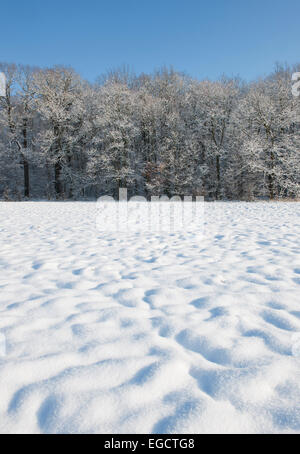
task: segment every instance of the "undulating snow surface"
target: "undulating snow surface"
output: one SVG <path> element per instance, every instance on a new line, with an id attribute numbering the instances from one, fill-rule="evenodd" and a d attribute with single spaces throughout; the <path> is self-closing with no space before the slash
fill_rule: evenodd
<path id="1" fill-rule="evenodd" d="M 205 203 L 204 235 L 193 233 L 134 234 L 100 233 L 96 226 L 95 203 L 0 203 L 0 330 L 2 341 L 0 360 L 0 433 L 191 433 L 232 432 L 245 433 L 300 432 L 300 203 Z"/>

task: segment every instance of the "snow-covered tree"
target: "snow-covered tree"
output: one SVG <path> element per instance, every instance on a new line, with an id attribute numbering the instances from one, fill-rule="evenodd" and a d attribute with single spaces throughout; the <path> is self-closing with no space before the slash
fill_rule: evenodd
<path id="1" fill-rule="evenodd" d="M 67 193 L 72 197 L 73 185 L 73 164 L 78 159 L 80 154 L 84 151 L 81 143 L 82 129 L 85 113 L 81 80 L 72 69 L 61 67 L 54 67 L 56 68 L 38 71 L 34 76 L 35 104 L 35 109 L 41 120 L 41 127 L 37 139 L 38 144 L 42 159 L 54 165 L 54 185 L 56 197 L 61 197 Z"/>
<path id="2" fill-rule="evenodd" d="M 108 73 L 93 84 L 84 81 L 71 68 L 57 67 L 43 70 L 10 64 L 0 64 L 0 70 L 6 74 L 7 83 L 5 96 L 0 99 L 0 196 L 8 198 L 36 197 L 61 198 L 96 197 L 103 194 L 117 194 L 120 187 L 127 187 L 130 194 L 147 195 L 203 195 L 209 199 L 251 199 L 262 196 L 271 198 L 299 196 L 300 105 L 299 98 L 292 95 L 292 74 L 300 71 L 300 67 L 277 67 L 275 72 L 266 78 L 248 84 L 236 79 L 222 78 L 216 81 L 199 81 L 170 69 L 164 68 L 152 74 L 135 75 L 125 67 Z"/>
<path id="3" fill-rule="evenodd" d="M 290 82 L 291 78 L 288 72 L 281 69 L 265 80 L 252 84 L 247 94 L 240 103 L 237 114 L 239 128 L 244 136 L 244 140 L 241 152 L 243 159 L 243 165 L 249 175 L 256 177 L 256 191 L 263 191 L 272 199 L 279 196 L 290 196 L 299 194 L 300 161 L 299 120 L 299 103 L 292 95 Z"/>

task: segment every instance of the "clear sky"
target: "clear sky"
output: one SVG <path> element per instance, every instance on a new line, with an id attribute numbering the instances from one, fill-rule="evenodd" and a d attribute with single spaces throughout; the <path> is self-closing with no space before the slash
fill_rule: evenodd
<path id="1" fill-rule="evenodd" d="M 107 70 L 126 64 L 138 73 L 151 72 L 161 66 L 166 65 L 199 78 L 216 78 L 222 74 L 238 75 L 249 80 L 272 71 L 275 62 L 295 63 L 300 61 L 300 0 L 112 0 L 0 0 L 0 61 L 23 63 L 42 66 L 61 64 L 73 66 L 82 76 L 92 81 L 100 74 Z"/>

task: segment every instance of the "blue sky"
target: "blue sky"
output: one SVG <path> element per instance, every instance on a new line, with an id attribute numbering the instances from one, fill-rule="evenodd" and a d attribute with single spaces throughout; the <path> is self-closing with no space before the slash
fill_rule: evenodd
<path id="1" fill-rule="evenodd" d="M 159 0 L 144 1 L 140 0 L 10 0 L 1 2 L 0 13 L 0 61 L 15 62 L 43 66 L 62 64 L 73 66 L 82 76 L 92 81 L 100 74 L 107 70 L 126 64 L 138 73 L 152 71 L 163 65 L 170 65 L 195 77 L 202 78 L 208 77 L 214 79 L 224 73 L 228 75 L 238 75 L 247 79 L 252 79 L 259 75 L 264 75 L 272 70 L 276 61 L 291 63 L 300 62 L 300 0 L 294 0 Z"/>

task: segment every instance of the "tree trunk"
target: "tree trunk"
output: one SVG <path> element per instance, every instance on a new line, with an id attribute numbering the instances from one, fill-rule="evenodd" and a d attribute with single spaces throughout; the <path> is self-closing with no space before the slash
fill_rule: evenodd
<path id="1" fill-rule="evenodd" d="M 30 188 L 29 169 L 29 164 L 25 156 L 23 156 L 23 160 L 24 178 L 24 196 L 29 198 L 30 194 Z M 27 138 L 27 121 L 28 120 L 24 119 L 23 126 L 23 146 L 24 150 L 26 150 L 28 145 Z"/>
<path id="2" fill-rule="evenodd" d="M 271 171 L 268 176 L 268 186 L 270 199 L 273 200 L 275 195 L 274 192 L 274 179 L 273 175 L 274 161 L 274 154 L 271 150 L 270 156 L 271 166 Z"/>
<path id="3" fill-rule="evenodd" d="M 269 174 L 268 177 L 268 182 L 269 196 L 272 201 L 274 198 L 274 187 L 273 178 L 272 174 Z"/>
<path id="4" fill-rule="evenodd" d="M 30 194 L 29 171 L 29 166 L 28 162 L 24 157 L 23 159 L 24 177 L 24 196 L 29 198 Z"/>
<path id="5" fill-rule="evenodd" d="M 58 197 L 61 195 L 62 191 L 62 187 L 60 178 L 61 170 L 61 166 L 60 162 L 56 162 L 58 163 L 55 163 L 55 188 L 56 196 Z"/>
<path id="6" fill-rule="evenodd" d="M 216 195 L 216 199 L 219 200 L 220 196 L 220 158 L 218 154 L 216 157 L 216 166 L 217 180 Z"/>

